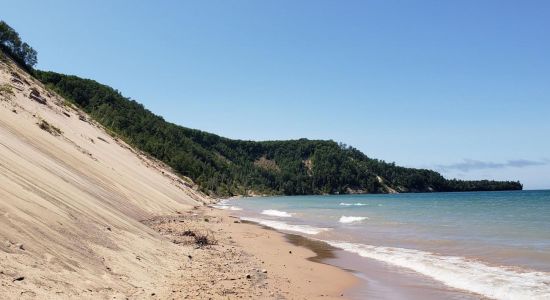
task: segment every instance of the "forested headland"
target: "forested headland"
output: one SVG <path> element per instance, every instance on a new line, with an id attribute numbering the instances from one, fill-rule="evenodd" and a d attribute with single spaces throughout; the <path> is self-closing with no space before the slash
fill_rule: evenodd
<path id="1" fill-rule="evenodd" d="M 438 173 L 431 170 L 400 167 L 394 164 L 371 158 L 354 148 L 332 141 L 302 139 L 285 141 L 253 141 L 233 140 L 206 132 L 175 125 L 152 113 L 139 103 L 124 96 L 115 89 L 88 79 L 51 72 L 35 71 L 36 77 L 52 89 L 83 109 L 99 122 L 131 144 L 168 164 L 178 172 L 193 179 L 204 191 L 223 196 L 249 194 L 281 194 L 290 195 L 346 193 L 426 192 L 435 191 L 486 191 L 522 189 L 520 182 L 506 182 L 485 180 L 477 181 L 448 180 Z"/>
<path id="2" fill-rule="evenodd" d="M 5 23 L 0 22 L 0 48 L 30 72 L 45 85 L 82 109 L 119 138 L 167 164 L 180 174 L 191 178 L 204 192 L 217 196 L 260 194 L 304 195 L 309 194 L 414 192 L 475 191 L 520 190 L 522 186 L 519 182 L 483 180 L 478 181 L 448 180 L 437 172 L 425 169 L 406 168 L 369 157 L 357 149 L 329 140 L 250 141 L 229 139 L 210 133 L 173 124 L 156 115 L 137 102 L 124 96 L 117 90 L 89 79 L 32 69 L 37 61 L 37 52 L 21 40 L 18 34 Z"/>

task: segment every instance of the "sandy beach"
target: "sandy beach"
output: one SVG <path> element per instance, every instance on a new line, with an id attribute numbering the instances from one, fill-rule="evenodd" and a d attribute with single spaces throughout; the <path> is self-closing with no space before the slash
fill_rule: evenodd
<path id="1" fill-rule="evenodd" d="M 70 104 L 11 63 L 5 61 L 0 63 L 0 206 L 0 293 L 3 299 L 120 299 L 239 299 L 288 299 L 345 298 L 345 290 L 357 282 L 353 275 L 337 268 L 308 260 L 316 255 L 312 250 L 289 243 L 283 234 L 251 224 L 239 223 L 226 212 L 206 207 L 214 200 L 201 193 L 191 181 L 174 173 L 169 167 L 130 146 L 111 134 L 82 111 Z M 195 239 L 200 233 L 208 233 L 209 241 L 203 244 Z"/>
<path id="2" fill-rule="evenodd" d="M 182 272 L 182 279 L 173 283 L 173 289 L 166 297 L 180 297 L 184 295 L 194 298 L 225 298 L 280 299 L 346 299 L 346 291 L 358 283 L 358 279 L 351 273 L 329 265 L 317 262 L 314 258 L 318 256 L 323 247 L 316 248 L 300 246 L 290 242 L 284 234 L 253 224 L 239 221 L 227 212 L 205 207 L 201 207 L 178 215 L 160 217 L 144 222 L 181 248 L 185 261 L 181 268 L 187 272 Z M 197 246 L 195 238 L 188 235 L 205 234 L 214 241 L 214 245 Z"/>
<path id="3" fill-rule="evenodd" d="M 550 300 L 550 140 L 543 135 L 550 130 L 549 1 L 445 1 L 433 2 L 349 1 L 148 1 L 113 1 L 107 6 L 95 1 L 10 1 L 0 16 L 0 299 L 78 299 L 131 300 L 228 299 L 525 300 Z"/>

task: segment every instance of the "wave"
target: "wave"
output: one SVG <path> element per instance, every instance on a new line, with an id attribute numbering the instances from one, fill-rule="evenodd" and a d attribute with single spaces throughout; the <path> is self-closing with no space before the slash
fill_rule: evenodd
<path id="1" fill-rule="evenodd" d="M 236 211 L 240 211 L 243 209 L 241 208 L 236 206 L 220 205 L 212 205 L 212 207 L 219 209 L 228 210 Z"/>
<path id="2" fill-rule="evenodd" d="M 368 217 L 364 217 L 348 216 L 341 216 L 339 220 L 340 223 L 348 223 L 359 222 L 368 219 Z"/>
<path id="3" fill-rule="evenodd" d="M 242 209 L 242 208 L 235 206 L 231 206 L 229 205 L 229 201 L 228 199 L 224 199 L 219 201 L 215 204 L 211 205 L 208 206 L 215 208 L 224 210 L 241 211 Z"/>
<path id="4" fill-rule="evenodd" d="M 269 209 L 271 210 L 263 210 L 261 214 L 272 216 L 281 217 L 292 217 L 292 214 L 291 214 L 287 212 L 275 210 Z"/>
<path id="5" fill-rule="evenodd" d="M 501 299 L 550 299 L 550 273 L 532 271 L 524 272 L 508 267 L 502 267 L 490 266 L 478 261 L 454 256 L 442 256 L 424 251 L 391 247 L 382 247 L 345 242 L 331 241 L 325 241 L 330 245 L 359 255 L 363 257 L 374 259 L 418 272 L 441 282 L 451 287 L 477 293 L 490 298 Z"/>
<path id="6" fill-rule="evenodd" d="M 315 227 L 308 225 L 298 225 L 288 224 L 284 222 L 278 221 L 268 220 L 256 218 L 245 217 L 241 217 L 241 220 L 248 221 L 260 224 L 269 227 L 280 230 L 291 231 L 298 232 L 311 235 L 315 235 L 320 233 L 326 231 L 330 230 L 330 228 L 323 228 Z"/>
<path id="7" fill-rule="evenodd" d="M 369 204 L 363 203 L 348 203 L 342 202 L 338 205 L 345 206 L 366 206 Z"/>
<path id="8" fill-rule="evenodd" d="M 215 204 L 222 206 L 224 206 L 228 205 L 229 200 L 227 199 L 223 199 L 219 201 Z"/>

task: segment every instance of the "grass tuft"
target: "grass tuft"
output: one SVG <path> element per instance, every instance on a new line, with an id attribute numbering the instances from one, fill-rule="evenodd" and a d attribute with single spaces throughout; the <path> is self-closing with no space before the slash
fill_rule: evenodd
<path id="1" fill-rule="evenodd" d="M 10 95 L 14 96 L 15 94 L 11 85 L 7 84 L 3 84 L 1 85 L 0 86 L 0 94 L 6 95 Z"/>
<path id="2" fill-rule="evenodd" d="M 45 120 L 41 120 L 38 124 L 37 122 L 38 125 L 41 129 L 46 131 L 55 136 L 63 135 L 62 134 L 63 132 L 58 128 L 50 124 L 46 121 Z"/>

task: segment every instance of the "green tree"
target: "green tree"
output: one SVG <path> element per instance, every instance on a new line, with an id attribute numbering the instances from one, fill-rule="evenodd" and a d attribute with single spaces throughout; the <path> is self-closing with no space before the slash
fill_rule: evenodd
<path id="1" fill-rule="evenodd" d="M 21 40 L 18 33 L 4 21 L 0 21 L 0 46 L 1 50 L 5 52 L 9 55 L 18 63 L 30 72 L 37 63 L 37 52 L 30 46 L 26 43 Z"/>

